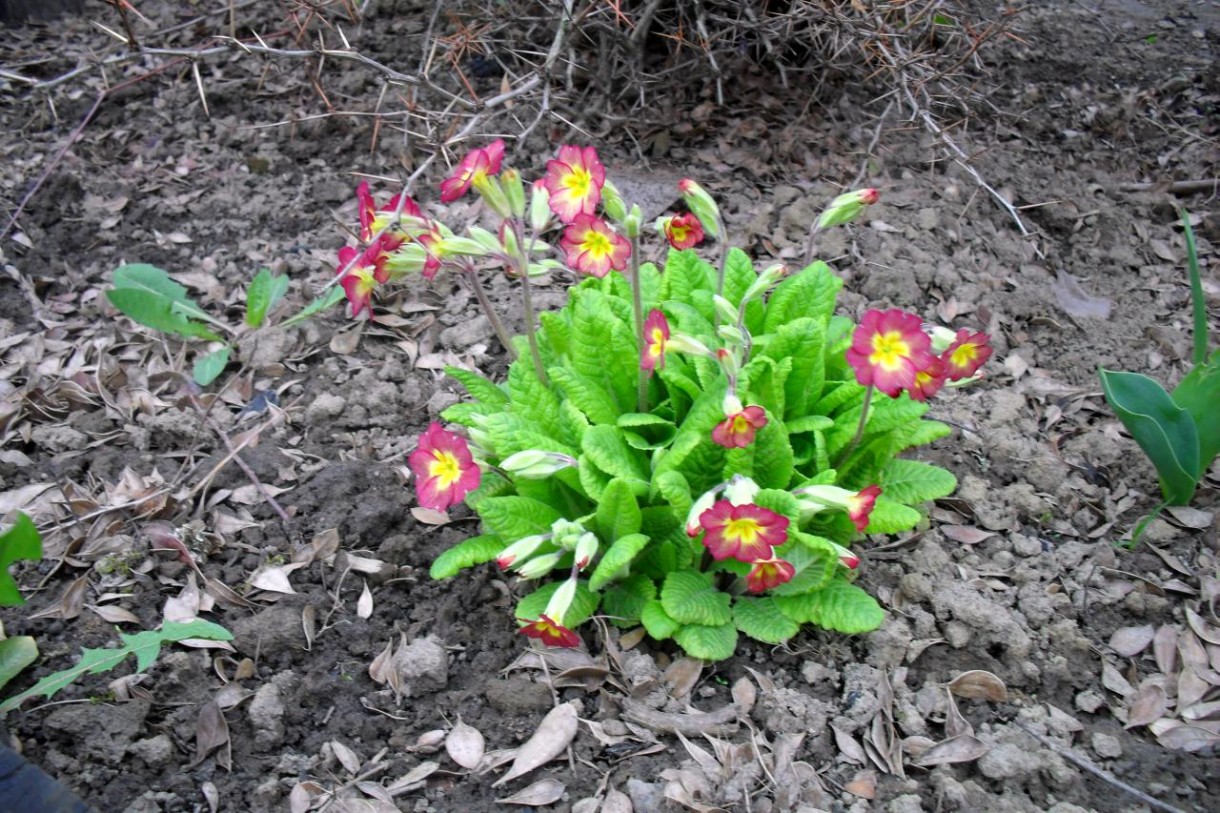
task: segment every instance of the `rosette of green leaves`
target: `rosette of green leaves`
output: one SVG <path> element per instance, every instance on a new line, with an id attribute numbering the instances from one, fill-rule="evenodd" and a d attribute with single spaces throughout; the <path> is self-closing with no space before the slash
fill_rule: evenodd
<path id="1" fill-rule="evenodd" d="M 953 492 L 956 480 L 947 470 L 897 456 L 900 452 L 947 435 L 949 426 L 923 419 L 927 406 L 907 398 L 874 400 L 861 438 L 853 444 L 866 394 L 843 358 L 854 324 L 833 313 L 841 280 L 822 262 L 784 279 L 766 298 L 748 302 L 743 315 L 753 346 L 737 380 L 741 401 L 765 407 L 769 419 L 748 448 L 727 450 L 712 441 L 712 429 L 720 420 L 728 382 L 715 360 L 672 353 L 649 382 L 649 412 L 637 412 L 637 353 L 629 282 L 620 275 L 588 279 L 571 289 L 564 309 L 542 315 L 538 341 L 551 386 L 539 382 L 528 360 L 512 363 L 505 384 L 494 383 L 468 370 L 449 369 L 473 399 L 446 409 L 444 419 L 466 425 L 489 465 L 481 487 L 466 499 L 482 520 L 482 534 L 458 544 L 435 560 L 432 577 L 449 578 L 465 567 L 493 560 L 506 545 L 525 536 L 546 533 L 557 518 L 582 521 L 601 541 L 600 555 L 586 570 L 571 610 L 559 623 L 572 627 L 598 611 L 620 626 L 644 625 L 654 639 L 674 639 L 689 655 L 714 661 L 732 656 L 739 633 L 767 643 L 782 644 L 808 623 L 850 634 L 876 629 L 884 618 L 878 603 L 852 581 L 853 572 L 840 565 L 831 542 L 846 545 L 856 531 L 844 512 L 822 513 L 803 520 L 791 489 L 817 482 L 855 490 L 876 483 L 884 488 L 867 531 L 888 534 L 914 527 L 921 520 L 920 505 Z M 764 595 L 745 594 L 742 579 L 750 566 L 731 560 L 703 568 L 703 547 L 683 530 L 694 499 L 739 473 L 762 487 L 754 502 L 790 518 L 789 540 L 775 553 L 795 566 L 796 577 Z M 648 263 L 639 271 L 645 309 L 661 308 L 671 327 L 716 348 L 715 269 L 690 250 L 670 252 L 663 271 Z M 562 452 L 580 463 L 543 480 L 516 479 L 494 468 L 495 462 L 527 449 Z M 746 254 L 733 248 L 727 257 L 724 296 L 736 305 L 757 276 Z M 543 585 L 520 601 L 516 617 L 532 621 L 541 613 L 558 582 Z M 555 572 L 566 578 L 570 554 Z"/>

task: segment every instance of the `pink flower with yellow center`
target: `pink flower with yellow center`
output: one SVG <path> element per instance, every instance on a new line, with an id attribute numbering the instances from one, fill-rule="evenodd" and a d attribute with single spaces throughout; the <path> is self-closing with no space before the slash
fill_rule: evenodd
<path id="1" fill-rule="evenodd" d="M 853 343 L 846 353 L 846 359 L 853 368 L 858 382 L 864 386 L 874 386 L 892 398 L 897 398 L 901 391 L 913 387 L 918 372 L 928 367 L 933 357 L 930 351 L 930 338 L 923 331 L 919 317 L 896 308 L 884 311 L 870 309 L 864 315 L 853 335 Z"/>
<path id="2" fill-rule="evenodd" d="M 377 268 L 373 259 L 368 256 L 368 250 L 347 246 L 340 249 L 338 253 L 339 264 L 335 273 L 342 275 L 339 281 L 352 308 L 353 317 L 359 316 L 362 311 L 368 311 L 371 317 L 370 301 L 372 292 L 377 288 L 379 282 Z"/>
<path id="3" fill-rule="evenodd" d="M 715 426 L 712 432 L 712 438 L 714 442 L 726 448 L 745 448 L 753 442 L 757 430 L 763 428 L 768 422 L 765 411 L 762 406 L 752 405 L 744 408 L 734 414 L 726 416 L 725 420 Z"/>
<path id="4" fill-rule="evenodd" d="M 442 203 L 451 203 L 465 194 L 472 186 L 481 183 L 489 176 L 499 173 L 505 150 L 505 143 L 499 138 L 484 148 L 471 150 L 461 161 L 452 174 L 440 184 Z"/>
<path id="5" fill-rule="evenodd" d="M 581 640 L 577 633 L 559 624 L 543 613 L 538 619 L 519 628 L 518 632 L 530 638 L 541 641 L 545 646 L 573 648 L 581 645 Z"/>
<path id="6" fill-rule="evenodd" d="M 774 588 L 791 580 L 795 574 L 795 569 L 792 564 L 781 559 L 772 558 L 754 562 L 746 578 L 748 591 L 754 593 L 761 593 Z"/>
<path id="7" fill-rule="evenodd" d="M 357 188 L 357 194 L 360 224 L 361 224 L 360 239 L 366 242 L 372 239 L 373 235 L 385 229 L 398 212 L 400 201 L 402 202 L 401 216 L 422 217 L 422 212 L 413 199 L 403 194 L 393 196 L 385 208 L 377 209 L 367 181 L 361 181 Z"/>
<path id="8" fill-rule="evenodd" d="M 863 489 L 846 499 L 846 505 L 849 517 L 859 532 L 864 532 L 869 522 L 870 516 L 875 506 L 876 500 L 883 491 L 876 484 Z"/>
<path id="9" fill-rule="evenodd" d="M 956 381 L 974 376 L 994 351 L 989 344 L 989 336 L 983 332 L 971 333 L 966 329 L 960 329 L 952 343 L 941 356 L 949 380 Z"/>
<path id="10" fill-rule="evenodd" d="M 572 224 L 580 214 L 592 216 L 601 198 L 605 177 L 605 170 L 598 157 L 594 147 L 560 146 L 557 158 L 548 161 L 546 175 L 543 182 L 549 194 L 549 207 L 564 224 Z"/>
<path id="11" fill-rule="evenodd" d="M 945 366 L 941 359 L 933 357 L 928 367 L 917 372 L 913 383 L 907 391 L 912 399 L 918 401 L 926 401 L 938 392 L 946 381 Z"/>
<path id="12" fill-rule="evenodd" d="M 624 270 L 631 251 L 630 243 L 626 238 L 616 233 L 607 222 L 588 214 L 578 214 L 565 231 L 561 241 L 561 246 L 565 252 L 567 265 L 576 270 L 602 279 L 611 270 Z"/>
<path id="13" fill-rule="evenodd" d="M 672 247 L 679 250 L 692 248 L 702 242 L 705 236 L 703 228 L 698 218 L 692 212 L 665 219 L 663 223 L 663 229 L 666 239 Z"/>
<path id="14" fill-rule="evenodd" d="M 754 504 L 733 505 L 729 500 L 719 500 L 701 515 L 699 521 L 705 532 L 703 544 L 717 562 L 730 557 L 748 563 L 772 558 L 772 549 L 783 544 L 787 539 L 788 518 Z"/>
<path id="15" fill-rule="evenodd" d="M 670 336 L 670 330 L 665 316 L 660 310 L 653 308 L 649 313 L 644 323 L 644 347 L 642 348 L 640 365 L 642 369 L 650 372 L 659 367 L 664 368 L 666 347 Z"/>
<path id="16" fill-rule="evenodd" d="M 420 438 L 417 448 L 408 456 L 408 465 L 416 477 L 416 490 L 419 503 L 422 507 L 443 510 L 460 502 L 469 493 L 479 486 L 482 472 L 473 460 L 465 440 L 456 434 L 447 431 L 434 421 Z"/>

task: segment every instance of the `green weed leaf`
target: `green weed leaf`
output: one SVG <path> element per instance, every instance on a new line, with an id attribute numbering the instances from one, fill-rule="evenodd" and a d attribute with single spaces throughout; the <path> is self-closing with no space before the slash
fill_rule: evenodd
<path id="1" fill-rule="evenodd" d="M 289 288 L 289 280 L 287 276 L 273 274 L 269 268 L 261 268 L 247 288 L 245 324 L 256 329 L 262 325 L 271 309 L 283 298 Z"/>
<path id="2" fill-rule="evenodd" d="M 289 327 L 326 310 L 345 299 L 345 292 L 340 286 L 336 285 L 329 289 L 321 296 L 317 297 L 296 314 L 280 323 L 280 327 Z"/>
<path id="3" fill-rule="evenodd" d="M 231 350 L 230 346 L 225 346 L 196 359 L 192 369 L 192 376 L 195 382 L 201 387 L 205 387 L 209 385 L 223 372 L 229 361 Z"/>
<path id="4" fill-rule="evenodd" d="M 23 513 L 18 513 L 14 525 L 0 537 L 0 606 L 19 606 L 26 603 L 16 583 L 8 572 L 9 565 L 18 560 L 39 561 L 42 557 L 41 537 L 31 519 Z"/>
<path id="5" fill-rule="evenodd" d="M 1189 502 L 1195 490 L 1200 469 L 1200 448 L 1199 435 L 1191 412 L 1177 404 L 1155 380 L 1141 374 L 1103 369 L 1099 370 L 1105 398 L 1121 421 L 1154 465 L 1159 475 L 1164 498 L 1172 505 L 1184 505 Z"/>
<path id="6" fill-rule="evenodd" d="M 2 688 L 22 671 L 37 660 L 39 653 L 35 639 L 30 636 L 16 636 L 0 639 L 0 688 Z"/>
<path id="7" fill-rule="evenodd" d="M 127 264 L 114 271 L 114 288 L 106 291 L 107 299 L 125 315 L 144 326 L 183 337 L 219 340 L 218 336 L 204 325 L 192 320 L 197 319 L 219 324 L 187 296 L 186 288 L 171 279 L 165 270 L 147 264 Z"/>
<path id="8" fill-rule="evenodd" d="M 1198 436 L 1200 451 L 1197 479 L 1201 479 L 1220 452 L 1220 350 L 1216 350 L 1206 364 L 1197 365 L 1192 369 L 1173 392 L 1171 397 L 1178 406 L 1188 411 L 1194 420 Z"/>
<path id="9" fill-rule="evenodd" d="M 494 560 L 506 545 L 500 537 L 492 535 L 478 535 L 464 540 L 440 554 L 432 563 L 429 574 L 432 579 L 439 580 L 450 578 L 462 570 L 476 565 Z"/>

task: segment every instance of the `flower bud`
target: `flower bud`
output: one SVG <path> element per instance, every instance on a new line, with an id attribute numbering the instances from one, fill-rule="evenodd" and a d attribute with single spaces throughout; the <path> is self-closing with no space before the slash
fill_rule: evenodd
<path id="1" fill-rule="evenodd" d="M 503 252 L 507 257 L 515 258 L 519 256 L 519 244 L 516 235 L 516 231 L 510 222 L 506 220 L 501 225 L 499 231 L 499 251 Z"/>
<path id="2" fill-rule="evenodd" d="M 744 409 L 744 405 L 735 392 L 731 391 L 726 394 L 722 404 L 723 413 L 727 418 L 738 414 Z"/>
<path id="3" fill-rule="evenodd" d="M 474 185 L 487 205 L 500 217 L 505 218 L 512 216 L 512 210 L 508 198 L 498 177 L 486 175 L 475 180 Z"/>
<path id="4" fill-rule="evenodd" d="M 856 218 L 864 208 L 877 202 L 880 193 L 874 187 L 850 192 L 837 196 L 819 218 L 817 222 L 817 228 L 822 229 L 850 222 Z"/>
<path id="5" fill-rule="evenodd" d="M 503 570 L 507 569 L 520 562 L 524 562 L 529 557 L 549 538 L 550 534 L 543 535 L 533 535 L 522 538 L 507 546 L 496 558 L 497 565 Z"/>
<path id="6" fill-rule="evenodd" d="M 607 217 L 614 222 L 623 223 L 627 215 L 626 206 L 617 188 L 608 180 L 603 183 L 601 191 L 601 204 Z"/>
<path id="7" fill-rule="evenodd" d="M 455 236 L 441 240 L 436 244 L 435 249 L 440 256 L 454 255 L 471 256 L 485 256 L 490 252 L 476 239 Z"/>
<path id="8" fill-rule="evenodd" d="M 551 525 L 554 544 L 566 550 L 574 550 L 580 539 L 587 531 L 581 523 L 560 518 Z"/>
<path id="9" fill-rule="evenodd" d="M 631 206 L 631 209 L 623 220 L 623 228 L 626 236 L 633 239 L 639 236 L 642 225 L 643 215 L 641 209 L 638 204 Z"/>
<path id="10" fill-rule="evenodd" d="M 594 556 L 598 553 L 600 544 L 598 538 L 593 534 L 587 532 L 580 537 L 575 548 L 575 565 L 580 570 L 584 570 L 589 564 Z"/>
<path id="11" fill-rule="evenodd" d="M 530 227 L 535 233 L 540 233 L 546 230 L 550 222 L 552 214 L 549 204 L 549 193 L 541 179 L 534 182 L 532 186 L 529 216 Z"/>
<path id="12" fill-rule="evenodd" d="M 550 573 L 559 563 L 562 554 L 558 552 L 553 552 L 529 559 L 517 569 L 518 576 L 523 579 L 528 580 L 538 579 Z"/>
<path id="13" fill-rule="evenodd" d="M 520 219 L 525 217 L 525 196 L 523 183 L 520 173 L 515 169 L 510 168 L 503 171 L 500 175 L 501 183 L 513 217 Z"/>
<path id="14" fill-rule="evenodd" d="M 764 270 L 751 285 L 743 296 L 742 302 L 750 302 L 763 293 L 786 276 L 788 272 L 787 266 L 781 263 L 773 265 Z"/>
<path id="15" fill-rule="evenodd" d="M 689 210 L 698 218 L 706 233 L 718 238 L 721 236 L 719 229 L 720 215 L 718 207 L 715 201 L 708 192 L 692 179 L 684 179 L 679 182 L 679 190 Z"/>
<path id="16" fill-rule="evenodd" d="M 949 328 L 937 325 L 930 325 L 926 323 L 923 326 L 925 332 L 929 333 L 931 340 L 931 352 L 936 355 L 943 354 L 956 339 L 957 332 Z"/>
<path id="17" fill-rule="evenodd" d="M 725 497 L 735 506 L 753 503 L 755 497 L 760 489 L 759 485 L 749 477 L 739 474 L 733 476 L 725 488 Z"/>
<path id="18" fill-rule="evenodd" d="M 486 251 L 489 254 L 499 253 L 503 251 L 503 247 L 498 237 L 492 232 L 476 225 L 470 225 L 467 230 L 471 238 L 480 244 Z"/>
<path id="19" fill-rule="evenodd" d="M 685 528 L 687 535 L 693 538 L 699 534 L 702 529 L 699 519 L 703 513 L 713 507 L 724 484 L 706 492 L 697 499 L 688 513 Z"/>
<path id="20" fill-rule="evenodd" d="M 745 343 L 745 335 L 740 328 L 732 324 L 726 324 L 720 326 L 717 330 L 718 335 L 724 340 L 730 344 L 737 347 L 743 347 Z"/>
<path id="21" fill-rule="evenodd" d="M 500 463 L 500 468 L 512 475 L 525 479 L 543 479 L 565 468 L 575 467 L 578 463 L 576 459 L 562 453 L 537 450 L 525 450 L 511 455 Z"/>
<path id="22" fill-rule="evenodd" d="M 667 349 L 680 353 L 684 353 L 711 358 L 715 358 L 715 354 L 702 342 L 686 334 L 676 332 L 671 335 L 667 343 Z"/>
<path id="23" fill-rule="evenodd" d="M 575 579 L 569 578 L 562 583 L 552 595 L 543 614 L 557 624 L 562 625 L 565 617 L 576 595 L 577 583 Z"/>
<path id="24" fill-rule="evenodd" d="M 714 294 L 713 299 L 715 310 L 721 321 L 726 324 L 735 325 L 738 321 L 738 309 L 724 297 L 718 294 Z"/>
<path id="25" fill-rule="evenodd" d="M 737 353 L 722 348 L 716 351 L 716 358 L 726 375 L 731 381 L 735 381 L 739 372 L 740 366 Z"/>
<path id="26" fill-rule="evenodd" d="M 421 244 L 412 242 L 405 244 L 387 256 L 385 266 L 391 277 L 396 278 L 411 274 L 417 274 L 422 272 L 428 259 L 428 252 Z"/>

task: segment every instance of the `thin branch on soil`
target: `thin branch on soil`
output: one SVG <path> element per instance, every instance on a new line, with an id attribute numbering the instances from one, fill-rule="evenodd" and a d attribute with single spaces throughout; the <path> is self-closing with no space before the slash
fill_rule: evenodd
<path id="1" fill-rule="evenodd" d="M 1220 178 L 1212 179 L 1147 183 L 1126 183 L 1118 185 L 1119 190 L 1125 192 L 1163 191 L 1175 195 L 1185 195 L 1205 193 L 1214 195 L 1220 193 Z"/>
<path id="2" fill-rule="evenodd" d="M 1017 726 L 1030 736 L 1039 741 L 1042 745 L 1106 782 L 1138 799 L 1153 808 L 1171 813 L 1187 813 L 1182 809 L 1161 801 L 1120 780 L 1098 767 L 1089 760 L 1045 737 L 1032 730 L 1019 721 L 1014 721 Z"/>
<path id="3" fill-rule="evenodd" d="M 677 714 L 658 711 L 630 698 L 624 698 L 618 701 L 622 708 L 624 717 L 654 730 L 688 736 L 711 734 L 715 735 L 732 733 L 736 728 L 735 724 L 740 712 L 735 703 L 731 703 L 716 711 L 699 714 Z"/>

